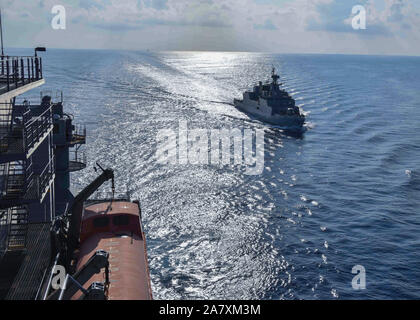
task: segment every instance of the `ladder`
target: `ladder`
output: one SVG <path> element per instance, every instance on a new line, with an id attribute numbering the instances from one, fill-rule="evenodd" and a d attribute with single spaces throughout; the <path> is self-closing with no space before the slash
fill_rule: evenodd
<path id="1" fill-rule="evenodd" d="M 11 131 L 12 125 L 12 121 L 13 105 L 9 103 L 0 103 L 0 152 L 2 153 L 7 151 L 9 146 L 9 135 Z"/>
<path id="2" fill-rule="evenodd" d="M 9 163 L 4 167 L 4 175 L 3 173 L 4 180 L 4 184 L 2 192 L 2 198 L 6 200 L 19 199 L 24 197 L 26 193 L 27 189 L 27 183 L 28 176 L 27 172 L 30 172 L 32 168 L 31 163 L 27 164 L 23 161 L 19 161 L 15 162 Z"/>
<path id="3" fill-rule="evenodd" d="M 26 248 L 26 244 L 28 229 L 28 210 L 24 207 L 14 207 L 10 209 L 10 220 L 8 236 L 7 245 L 7 251 L 13 251 L 22 250 Z"/>

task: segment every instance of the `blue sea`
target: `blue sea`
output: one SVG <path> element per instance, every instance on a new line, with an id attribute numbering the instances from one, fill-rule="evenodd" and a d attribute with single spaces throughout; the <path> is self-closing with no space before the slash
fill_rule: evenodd
<path id="1" fill-rule="evenodd" d="M 420 57 L 404 57 L 331 55 L 286 55 L 253 53 L 96 51 L 82 50 L 49 50 L 42 56 L 46 81 L 43 92 L 63 90 L 66 110 L 75 117 L 75 123 L 87 126 L 88 138 L 86 148 L 89 164 L 87 169 L 72 175 L 74 189 L 80 189 L 96 176 L 92 166 L 96 163 L 116 169 L 117 190 L 131 192 L 132 198 L 141 200 L 154 299 L 420 299 Z M 164 129 L 178 130 L 179 121 L 186 121 L 189 128 L 259 130 L 264 132 L 264 169 L 261 174 L 248 175 L 238 166 L 160 164 L 156 157 L 158 131 Z M 236 110 L 230 103 L 260 80 L 268 80 L 272 66 L 276 68 L 286 89 L 306 114 L 305 132 L 295 135 L 252 118 Z M 352 268 L 358 265 L 365 269 L 366 289 L 354 290 Z M 39 91 L 29 96 L 39 100 Z M 17 50 L 21 54 L 31 54 L 29 50 Z"/>

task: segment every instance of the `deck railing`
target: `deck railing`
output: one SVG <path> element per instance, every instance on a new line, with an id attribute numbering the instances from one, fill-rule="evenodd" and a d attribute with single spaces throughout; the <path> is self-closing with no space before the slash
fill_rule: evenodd
<path id="1" fill-rule="evenodd" d="M 41 114 L 35 117 L 32 116 L 30 109 L 25 111 L 23 116 L 24 128 L 24 134 L 25 146 L 27 150 L 33 147 L 45 134 L 52 127 L 53 123 L 52 117 L 51 106 L 47 106 L 45 110 L 43 110 Z"/>
<path id="2" fill-rule="evenodd" d="M 87 164 L 87 157 L 85 152 L 77 148 L 76 150 L 70 150 L 69 153 L 69 170 L 70 172 L 74 172 L 79 171 L 86 168 Z"/>
<path id="3" fill-rule="evenodd" d="M 71 142 L 73 145 L 80 144 L 78 145 L 87 143 L 86 142 L 86 126 L 82 125 L 75 125 L 74 128 L 72 135 L 72 140 Z"/>
<path id="4" fill-rule="evenodd" d="M 8 165 L 8 170 L 3 176 L 4 182 L 4 186 L 0 196 L 0 204 L 2 201 L 7 201 L 12 202 L 13 205 L 20 205 L 19 199 L 22 202 L 31 202 L 39 199 L 44 194 L 52 179 L 55 171 L 55 158 L 51 157 L 43 167 L 34 167 L 31 160 L 19 161 Z"/>
<path id="5" fill-rule="evenodd" d="M 0 210 L 0 259 L 1 259 L 7 248 L 7 239 L 10 221 L 9 209 L 4 209 Z"/>
<path id="6" fill-rule="evenodd" d="M 38 80 L 43 79 L 42 58 L 34 56 L 0 56 L 0 83 L 5 86 L 0 89 L 0 93 L 6 90 L 6 92 L 17 88 L 27 84 Z"/>
<path id="7" fill-rule="evenodd" d="M 40 174 L 36 175 L 36 177 L 38 181 L 38 195 L 42 195 L 44 193 L 53 177 L 55 170 L 55 160 L 54 156 L 53 156 L 43 169 Z"/>
<path id="8" fill-rule="evenodd" d="M 32 187 L 33 189 L 34 181 L 34 177 L 32 161 L 28 159 L 29 160 L 18 161 L 14 162 L 4 165 L 5 169 L 2 176 L 3 180 L 2 190 L 0 199 L 10 200 L 14 199 L 23 198 Z"/>
<path id="9" fill-rule="evenodd" d="M 52 128 L 53 123 L 51 105 L 46 105 L 44 109 L 34 114 L 29 105 L 16 105 L 12 107 L 8 104 L 0 104 L 0 155 L 5 152 L 14 153 L 25 153 L 29 150 L 34 147 L 37 142 Z"/>

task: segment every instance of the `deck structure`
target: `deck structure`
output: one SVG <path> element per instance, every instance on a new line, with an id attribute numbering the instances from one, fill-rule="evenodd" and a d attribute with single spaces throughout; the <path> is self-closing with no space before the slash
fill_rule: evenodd
<path id="1" fill-rule="evenodd" d="M 86 159 L 80 148 L 86 141 L 86 130 L 74 126 L 72 117 L 63 112 L 63 98 L 61 94 L 57 102 L 53 102 L 51 95 L 41 95 L 40 104 L 31 104 L 28 100 L 19 101 L 19 96 L 44 84 L 42 65 L 42 59 L 35 54 L 35 56 L 2 56 L 0 62 L 0 299 L 35 299 L 47 268 L 51 261 L 50 252 L 50 232 L 51 224 L 57 216 L 63 215 L 74 198 L 69 190 L 70 184 L 70 173 L 86 167 Z"/>

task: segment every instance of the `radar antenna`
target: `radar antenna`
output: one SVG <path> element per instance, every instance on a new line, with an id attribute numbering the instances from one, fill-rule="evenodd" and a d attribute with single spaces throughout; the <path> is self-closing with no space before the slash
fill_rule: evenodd
<path id="1" fill-rule="evenodd" d="M 272 76 L 271 76 L 273 80 L 273 84 L 277 85 L 278 84 L 277 82 L 280 77 L 275 73 L 275 67 L 273 67 L 272 70 Z"/>

